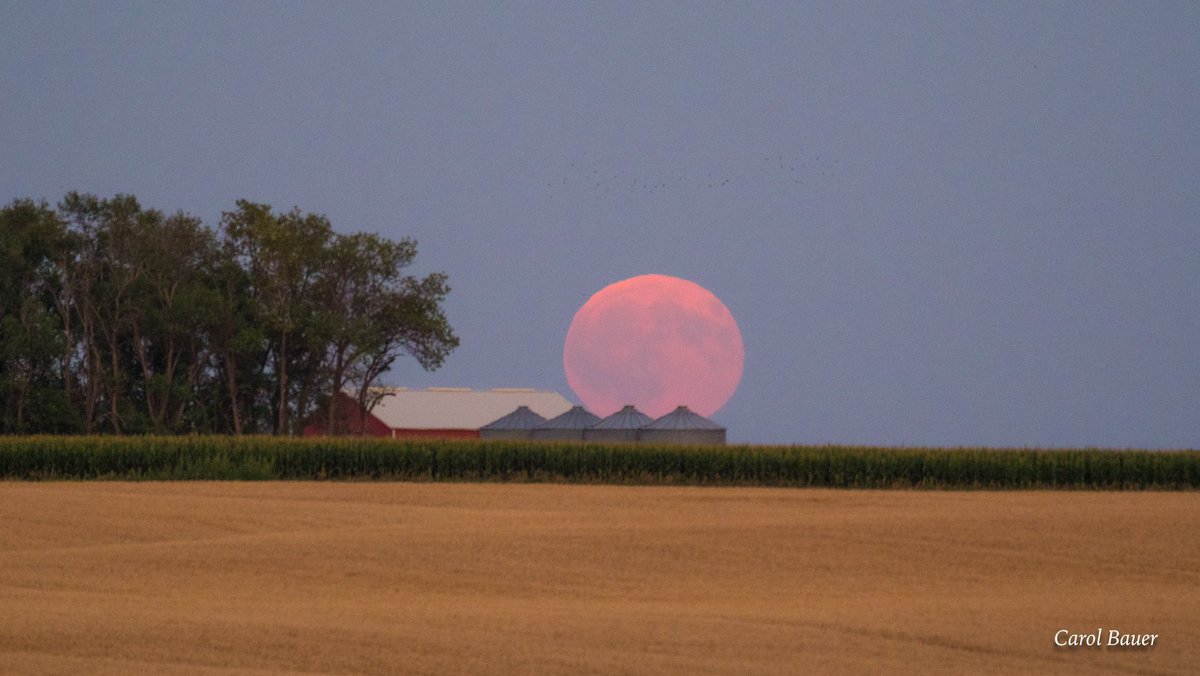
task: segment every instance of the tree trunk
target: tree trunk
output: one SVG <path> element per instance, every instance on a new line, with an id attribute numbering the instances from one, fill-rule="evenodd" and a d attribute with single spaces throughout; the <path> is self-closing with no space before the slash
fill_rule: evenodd
<path id="1" fill-rule="evenodd" d="M 231 353 L 222 359 L 224 363 L 226 374 L 226 382 L 230 398 L 232 415 L 235 435 L 240 436 L 243 434 L 240 412 L 240 399 L 238 391 L 236 372 L 236 362 Z"/>
<path id="2" fill-rule="evenodd" d="M 331 383 L 331 390 L 329 402 L 327 408 L 327 418 L 326 435 L 335 436 L 348 431 L 339 428 L 336 421 L 337 399 L 345 383 L 346 361 L 344 357 L 345 348 L 339 347 L 335 349 L 335 353 Z"/>
<path id="3" fill-rule="evenodd" d="M 63 360 L 61 372 L 65 397 L 69 409 L 75 405 L 73 393 L 71 373 L 71 358 L 75 348 L 70 318 L 69 307 L 59 311 L 64 329 L 64 339 Z"/>
<path id="4" fill-rule="evenodd" d="M 168 339 L 166 364 L 164 390 L 159 401 L 158 418 L 165 423 L 173 389 L 175 374 L 178 358 L 174 337 Z"/>
<path id="5" fill-rule="evenodd" d="M 113 429 L 116 434 L 122 434 L 119 413 L 119 401 L 120 373 L 119 352 L 117 348 L 117 337 L 114 331 L 109 335 L 110 349 L 110 360 L 112 372 L 112 379 L 110 389 L 110 407 Z"/>
<path id="6" fill-rule="evenodd" d="M 151 387 L 152 373 L 146 349 L 140 333 L 135 324 L 133 332 L 133 341 L 142 371 L 145 385 L 145 396 L 147 413 L 155 427 L 161 427 L 161 420 L 156 414 L 157 408 L 154 400 L 155 396 Z"/>
<path id="7" fill-rule="evenodd" d="M 277 376 L 279 381 L 276 435 L 287 435 L 288 412 L 287 401 L 287 339 L 288 335 L 285 331 L 281 338 L 281 347 L 277 360 Z"/>
<path id="8" fill-rule="evenodd" d="M 18 387 L 18 395 L 16 405 L 16 426 L 18 431 L 23 432 L 24 420 L 24 409 L 27 396 L 29 377 L 21 377 L 21 381 Z"/>
<path id="9" fill-rule="evenodd" d="M 85 408 L 86 428 L 88 435 L 93 434 L 95 429 L 96 405 L 99 395 L 100 365 L 100 357 L 98 347 L 96 343 L 95 329 L 88 320 L 85 324 L 85 369 L 88 381 L 85 397 Z"/>
<path id="10" fill-rule="evenodd" d="M 186 381 L 187 385 L 187 396 L 181 397 L 172 420 L 172 427 L 177 431 L 181 429 L 183 415 L 189 402 L 195 395 L 195 385 L 201 373 L 204 369 L 205 364 L 212 356 L 206 353 L 202 359 L 199 355 L 193 354 L 195 360 L 192 365 L 188 370 Z"/>

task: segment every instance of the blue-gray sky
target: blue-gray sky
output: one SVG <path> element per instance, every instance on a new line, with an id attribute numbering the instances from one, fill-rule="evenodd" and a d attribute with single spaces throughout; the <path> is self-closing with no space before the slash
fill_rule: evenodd
<path id="1" fill-rule="evenodd" d="M 340 231 L 369 230 L 420 241 L 416 272 L 446 271 L 454 288 L 446 309 L 463 343 L 440 371 L 427 375 L 411 360 L 389 375 L 394 385 L 543 386 L 571 395 L 562 370 L 562 343 L 574 311 L 611 281 L 651 272 L 683 276 L 712 290 L 730 307 L 743 332 L 747 363 L 739 391 L 715 418 L 745 442 L 1042 446 L 1197 447 L 1200 439 L 1200 6 L 1193 2 L 517 3 L 1 2 L 0 7 L 0 198 L 59 198 L 67 191 L 136 194 L 146 206 L 194 213 L 213 226 L 238 197 L 326 214 Z"/>

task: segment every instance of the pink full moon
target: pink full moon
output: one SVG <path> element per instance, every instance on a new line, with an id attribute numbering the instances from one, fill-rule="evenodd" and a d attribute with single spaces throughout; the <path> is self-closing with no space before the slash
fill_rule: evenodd
<path id="1" fill-rule="evenodd" d="M 666 275 L 648 274 L 613 283 L 594 294 L 575 314 L 565 340 L 563 359 L 568 384 L 589 410 L 603 418 L 630 403 L 652 417 L 659 417 L 682 405 L 707 417 L 721 408 L 736 391 L 743 372 L 744 350 L 739 327 L 727 307 L 710 291 L 690 281 Z"/>

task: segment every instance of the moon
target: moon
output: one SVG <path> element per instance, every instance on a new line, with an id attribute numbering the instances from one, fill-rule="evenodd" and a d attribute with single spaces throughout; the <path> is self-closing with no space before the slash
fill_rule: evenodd
<path id="1" fill-rule="evenodd" d="M 726 404 L 736 390 L 743 374 L 744 348 L 741 333 L 730 311 L 713 293 L 691 281 L 667 275 L 646 274 L 613 283 L 592 295 L 575 315 L 566 335 L 563 354 L 564 369 L 570 387 L 589 410 L 603 417 L 618 411 L 623 405 L 632 404 L 650 416 L 659 417 L 684 404 L 700 415 L 710 416 Z"/>

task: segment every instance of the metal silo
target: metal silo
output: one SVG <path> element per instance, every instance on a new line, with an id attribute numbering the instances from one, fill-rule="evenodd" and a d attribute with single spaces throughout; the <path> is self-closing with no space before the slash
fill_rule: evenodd
<path id="1" fill-rule="evenodd" d="M 568 440 L 583 441 L 585 430 L 600 421 L 599 417 L 589 412 L 581 406 L 575 406 L 566 412 L 539 425 L 531 431 L 530 438 L 537 440 Z"/>
<path id="2" fill-rule="evenodd" d="M 674 411 L 665 415 L 640 429 L 638 433 L 639 442 L 652 443 L 682 444 L 693 445 L 724 445 L 726 441 L 726 429 L 718 424 L 691 411 L 685 406 L 680 406 Z"/>
<path id="3" fill-rule="evenodd" d="M 480 428 L 480 437 L 484 439 L 505 439 L 526 440 L 530 439 L 531 431 L 536 427 L 546 422 L 546 418 L 533 411 L 527 406 L 522 405 L 512 412 Z"/>
<path id="4" fill-rule="evenodd" d="M 622 409 L 598 422 L 584 431 L 583 437 L 586 441 L 609 442 L 635 442 L 638 438 L 638 430 L 646 425 L 651 423 L 653 419 L 641 412 L 631 405 L 626 405 Z"/>

